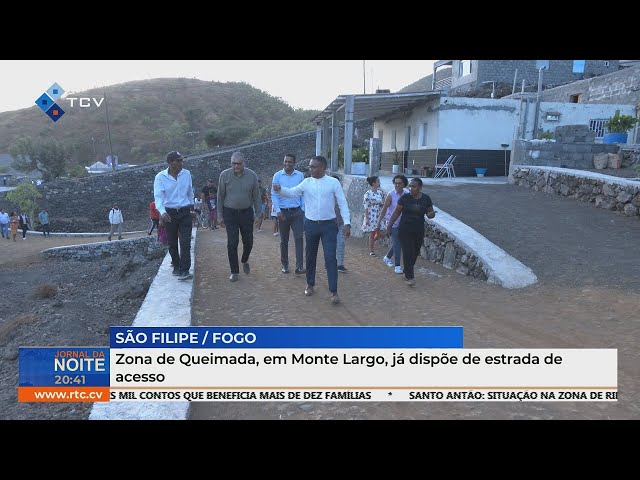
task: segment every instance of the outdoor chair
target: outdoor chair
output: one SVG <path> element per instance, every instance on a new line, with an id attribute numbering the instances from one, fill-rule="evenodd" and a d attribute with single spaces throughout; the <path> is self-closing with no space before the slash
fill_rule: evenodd
<path id="1" fill-rule="evenodd" d="M 443 178 L 445 174 L 449 177 L 456 177 L 453 163 L 456 157 L 455 155 L 450 155 L 448 159 L 446 160 L 444 164 L 435 164 L 435 173 L 434 178 Z"/>

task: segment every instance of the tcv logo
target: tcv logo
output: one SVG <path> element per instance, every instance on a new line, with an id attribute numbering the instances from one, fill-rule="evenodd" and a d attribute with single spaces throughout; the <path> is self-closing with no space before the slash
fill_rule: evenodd
<path id="1" fill-rule="evenodd" d="M 65 114 L 65 112 L 57 102 L 60 100 L 65 91 L 59 84 L 55 83 L 47 89 L 35 102 L 42 110 L 47 115 L 55 122 Z M 93 105 L 100 107 L 104 100 L 104 98 L 97 99 L 92 97 L 67 97 L 65 100 L 69 101 L 69 107 L 72 108 L 78 106 L 82 108 L 87 108 Z M 77 101 L 77 105 L 73 104 Z"/>

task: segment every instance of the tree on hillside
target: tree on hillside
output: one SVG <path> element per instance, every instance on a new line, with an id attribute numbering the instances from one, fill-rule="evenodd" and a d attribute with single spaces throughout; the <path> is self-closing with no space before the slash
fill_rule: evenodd
<path id="1" fill-rule="evenodd" d="M 223 143 L 223 138 L 220 131 L 216 130 L 213 130 L 205 135 L 205 140 L 207 147 L 211 149 L 215 148 Z"/>
<path id="2" fill-rule="evenodd" d="M 6 199 L 19 207 L 21 212 L 26 212 L 33 221 L 35 212 L 37 205 L 36 199 L 42 197 L 39 191 L 31 183 L 21 183 L 17 188 L 7 193 Z"/>
<path id="3" fill-rule="evenodd" d="M 64 145 L 57 141 L 51 139 L 35 140 L 29 137 L 22 137 L 10 149 L 10 153 L 15 159 L 12 165 L 16 170 L 28 172 L 33 170 L 37 170 L 41 172 L 44 180 L 48 180 L 62 176 L 65 172 L 67 154 Z"/>

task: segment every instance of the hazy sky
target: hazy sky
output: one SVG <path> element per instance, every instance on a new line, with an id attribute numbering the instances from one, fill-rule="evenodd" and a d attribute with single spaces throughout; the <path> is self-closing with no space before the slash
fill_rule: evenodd
<path id="1" fill-rule="evenodd" d="M 194 78 L 207 81 L 243 81 L 274 96 L 281 98 L 294 108 L 316 109 L 322 110 L 339 95 L 365 93 L 374 93 L 375 89 L 389 89 L 394 92 L 432 73 L 434 60 L 166 60 L 0 60 L 0 112 L 31 107 L 43 92 L 56 82 L 68 93 L 135 80 L 174 77 Z"/>

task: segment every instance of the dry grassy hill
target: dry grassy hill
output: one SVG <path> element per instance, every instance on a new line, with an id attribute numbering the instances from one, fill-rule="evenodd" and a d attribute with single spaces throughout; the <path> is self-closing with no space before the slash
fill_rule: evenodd
<path id="1" fill-rule="evenodd" d="M 66 113 L 56 122 L 51 121 L 35 104 L 35 99 L 43 92 L 34 92 L 34 107 L 0 114 L 0 153 L 9 153 L 20 137 L 27 137 L 39 142 L 55 142 L 62 145 L 67 153 L 67 165 L 89 165 L 99 160 L 104 161 L 110 150 L 108 138 L 107 115 L 108 110 L 110 134 L 114 154 L 118 155 L 121 163 L 141 164 L 162 159 L 167 151 L 176 149 L 188 153 L 202 152 L 217 146 L 230 145 L 313 129 L 310 119 L 318 112 L 310 110 L 293 109 L 283 101 L 245 83 L 231 82 L 224 83 L 181 78 L 134 81 L 82 92 L 66 92 L 60 104 Z M 82 108 L 69 108 L 68 97 L 88 97 L 103 98 L 106 92 L 107 102 L 98 107 Z M 192 136 L 186 132 L 200 132 Z"/>

